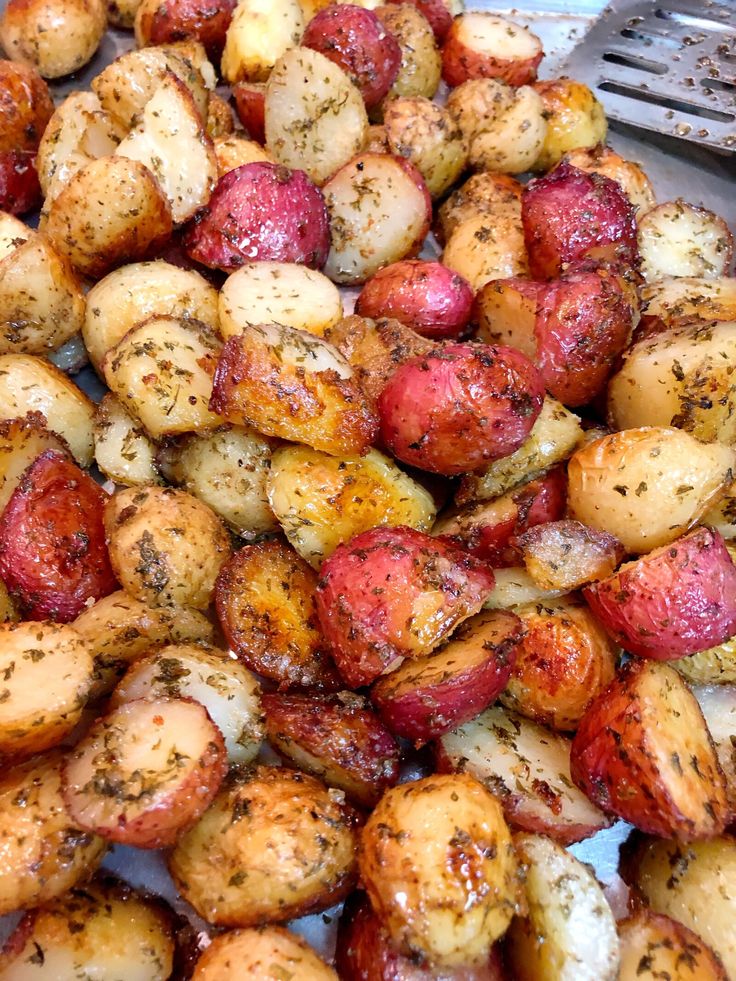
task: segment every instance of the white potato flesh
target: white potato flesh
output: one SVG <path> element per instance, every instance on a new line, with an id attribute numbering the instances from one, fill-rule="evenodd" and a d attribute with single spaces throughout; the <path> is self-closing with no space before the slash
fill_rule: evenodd
<path id="1" fill-rule="evenodd" d="M 264 725 L 260 702 L 260 686 L 255 676 L 237 660 L 223 651 L 198 645 L 184 644 L 165 647 L 133 664 L 114 691 L 111 702 L 112 708 L 139 699 L 162 698 L 190 698 L 204 706 L 210 717 L 222 734 L 230 763 L 248 764 L 256 757 L 264 737 Z"/>
<path id="2" fill-rule="evenodd" d="M 127 410 L 140 421 L 151 436 L 157 439 L 165 436 L 211 428 L 223 421 L 208 409 L 212 388 L 212 379 L 220 347 L 218 339 L 202 324 L 172 317 L 153 317 L 128 332 L 104 358 L 103 371 L 105 381 Z"/>
<path id="3" fill-rule="evenodd" d="M 241 80 L 266 81 L 272 69 L 280 57 L 289 49 L 299 44 L 305 25 L 304 17 L 298 0 L 241 0 L 236 7 L 227 32 L 221 67 L 223 78 L 231 84 Z"/>
<path id="4" fill-rule="evenodd" d="M 225 338 L 243 333 L 245 328 L 254 324 L 273 323 L 291 327 L 321 336 L 343 317 L 342 301 L 338 289 L 326 276 L 301 264 L 262 261 L 247 263 L 229 276 L 221 290 L 218 309 L 221 335 Z"/>
<path id="5" fill-rule="evenodd" d="M 237 965 L 237 975 L 243 978 L 249 977 L 261 981 L 282 981 L 289 978 L 300 981 L 338 981 L 338 977 L 334 970 L 321 960 L 303 939 L 285 929 L 275 926 L 230 931 L 215 937 L 198 961 L 191 981 L 235 981 L 233 965 Z"/>
<path id="6" fill-rule="evenodd" d="M 94 404 L 64 373 L 43 359 L 29 355 L 19 354 L 0 355 L 0 414 L 5 418 L 17 418 L 25 416 L 29 412 L 40 412 L 45 416 L 49 427 L 64 438 L 80 466 L 87 467 L 92 464 L 94 448 L 93 434 Z"/>
<path id="7" fill-rule="evenodd" d="M 525 886 L 529 911 L 527 919 L 514 921 L 507 940 L 510 960 L 516 981 L 614 981 L 618 975 L 620 948 L 614 916 L 593 873 L 560 845 L 541 835 L 520 835 L 515 840 L 517 851 L 526 868 Z"/>
<path id="8" fill-rule="evenodd" d="M 496 215 L 480 214 L 462 221 L 452 232 L 446 244 L 442 257 L 442 263 L 465 278 L 476 292 L 489 281 L 528 275 L 528 261 L 521 222 L 510 214 Z"/>
<path id="9" fill-rule="evenodd" d="M 521 61 L 535 58 L 541 50 L 541 43 L 538 37 L 527 29 L 503 17 L 483 12 L 466 12 L 461 15 L 457 23 L 457 38 L 471 51 L 498 59 Z"/>
<path id="10" fill-rule="evenodd" d="M 127 412 L 121 402 L 112 393 L 107 393 L 97 408 L 94 423 L 95 461 L 103 474 L 118 484 L 129 486 L 162 483 L 155 465 L 157 447 L 137 421 Z"/>
<path id="11" fill-rule="evenodd" d="M 80 717 L 93 681 L 93 663 L 88 644 L 72 626 L 47 623 L 24 622 L 0 625 L 0 679 L 0 753 L 5 757 L 21 757 L 55 746 L 73 729 Z"/>
<path id="12" fill-rule="evenodd" d="M 565 595 L 563 590 L 544 590 L 539 587 L 523 567 L 509 567 L 508 568 L 494 569 L 495 583 L 494 589 L 484 603 L 484 608 L 489 609 L 499 608 L 504 609 L 532 603 L 541 603 Z"/>
<path id="13" fill-rule="evenodd" d="M 214 142 L 215 152 L 217 159 L 219 176 L 221 177 L 235 168 L 253 162 L 274 162 L 272 155 L 254 140 L 247 139 L 241 135 L 235 134 L 215 138 Z"/>
<path id="14" fill-rule="evenodd" d="M 736 321 L 736 277 L 723 276 L 709 279 L 701 277 L 666 278 L 642 288 L 642 312 L 644 316 L 661 319 L 666 326 L 675 326 L 677 321 Z"/>
<path id="15" fill-rule="evenodd" d="M 303 446 L 288 446 L 277 450 L 273 456 L 268 484 L 269 502 L 288 540 L 299 554 L 316 569 L 342 543 L 378 525 L 409 526 L 425 532 L 431 528 L 436 512 L 433 497 L 427 490 L 398 468 L 394 461 L 372 448 L 363 456 L 337 457 Z"/>
<path id="16" fill-rule="evenodd" d="M 186 221 L 208 202 L 218 176 L 217 160 L 212 142 L 207 133 L 191 94 L 185 84 L 171 71 L 167 71 L 161 84 L 144 107 L 135 127 L 116 149 L 116 154 L 141 161 L 155 175 L 169 202 L 174 223 L 180 224 Z"/>
<path id="17" fill-rule="evenodd" d="M 265 95 L 265 127 L 267 148 L 277 161 L 291 168 L 303 169 L 316 184 L 322 184 L 353 157 L 363 146 L 368 129 L 368 118 L 361 93 L 342 69 L 322 54 L 312 49 L 299 47 L 290 49 L 279 59 L 269 77 Z"/>
<path id="18" fill-rule="evenodd" d="M 347 285 L 363 283 L 384 266 L 416 253 L 428 229 L 430 208 L 426 187 L 420 185 L 399 159 L 385 154 L 363 153 L 337 172 L 323 189 L 331 221 L 331 249 L 323 272 L 334 282 Z"/>
<path id="19" fill-rule="evenodd" d="M 47 428 L 41 417 L 32 415 L 23 418 L 6 420 L 0 423 L 0 514 L 3 511 L 28 466 L 44 451 L 52 449 L 66 456 L 68 448 L 64 440 Z"/>
<path id="20" fill-rule="evenodd" d="M 0 211 L 0 261 L 4 259 L 18 248 L 24 242 L 36 237 L 36 232 L 27 226 L 19 219 L 10 213 Z"/>
<path id="21" fill-rule="evenodd" d="M 566 844 L 589 837 L 609 824 L 608 818 L 572 783 L 570 772 L 571 740 L 513 712 L 496 705 L 439 740 L 441 757 L 452 769 L 468 773 L 487 787 L 503 804 L 507 819 L 512 826 L 546 833 Z"/>
<path id="22" fill-rule="evenodd" d="M 608 415 L 614 429 L 627 429 L 645 426 L 674 426 L 705 442 L 717 441 L 729 445 L 736 443 L 736 380 L 733 373 L 733 364 L 736 359 L 736 321 L 679 327 L 657 334 L 634 345 L 626 352 L 621 370 L 610 380 L 608 392 Z"/>
<path id="23" fill-rule="evenodd" d="M 668 277 L 677 276 L 713 278 L 727 274 L 733 254 L 733 237 L 723 219 L 711 212 L 678 199 L 677 201 L 663 203 L 649 211 L 640 219 L 638 236 L 642 272 L 648 284 Z"/>
<path id="24" fill-rule="evenodd" d="M 726 778 L 727 795 L 733 819 L 736 815 L 736 685 L 715 684 L 693 687 L 692 690 L 699 704 L 715 746 L 718 760 Z"/>
<path id="25" fill-rule="evenodd" d="M 126 264 L 111 272 L 92 287 L 88 294 L 83 332 L 84 341 L 93 364 L 99 372 L 105 355 L 113 348 L 132 327 L 154 315 L 178 317 L 200 321 L 214 330 L 218 330 L 218 292 L 196 271 L 182 269 L 163 260 Z"/>

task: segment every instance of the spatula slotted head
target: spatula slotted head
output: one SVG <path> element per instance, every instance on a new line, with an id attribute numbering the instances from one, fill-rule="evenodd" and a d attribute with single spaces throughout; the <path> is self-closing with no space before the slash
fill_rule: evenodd
<path id="1" fill-rule="evenodd" d="M 696 142 L 720 151 L 736 152 L 736 0 L 613 0 L 565 62 L 564 73 L 589 85 L 604 105 L 610 118 L 659 133 Z"/>

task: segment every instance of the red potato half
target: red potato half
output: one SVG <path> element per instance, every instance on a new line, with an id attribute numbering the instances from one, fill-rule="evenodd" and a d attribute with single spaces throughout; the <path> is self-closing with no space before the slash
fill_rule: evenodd
<path id="1" fill-rule="evenodd" d="M 117 584 L 109 559 L 103 522 L 103 511 L 108 496 L 97 483 L 63 454 L 53 450 L 45 450 L 27 469 L 11 496 L 0 519 L 0 575 L 23 614 L 29 619 L 69 622 L 85 609 L 90 600 L 94 601 L 115 591 Z"/>
<path id="2" fill-rule="evenodd" d="M 139 48 L 162 45 L 189 40 L 199 41 L 213 60 L 218 59 L 224 47 L 226 35 L 237 0 L 166 0 L 165 4 L 157 0 L 143 0 L 138 7 L 135 20 L 136 41 Z"/>
<path id="3" fill-rule="evenodd" d="M 19 215 L 35 209 L 42 203 L 42 193 L 35 164 L 36 155 L 34 151 L 13 150 L 6 152 L 0 152 L 0 210 Z"/>
<path id="4" fill-rule="evenodd" d="M 264 260 L 302 263 L 312 268 L 322 268 L 329 250 L 329 221 L 322 194 L 302 170 L 292 170 L 273 163 L 255 162 L 238 167 L 224 175 L 217 184 L 207 206 L 194 218 L 185 235 L 185 246 L 189 257 L 206 266 L 229 272 L 252 260 Z"/>
<path id="5" fill-rule="evenodd" d="M 514 665 L 517 647 L 522 637 L 522 623 L 516 615 L 508 611 L 494 610 L 484 612 L 464 622 L 442 649 L 425 657 L 405 662 L 397 669 L 376 682 L 371 693 L 371 698 L 384 722 L 391 731 L 420 745 L 440 736 L 475 717 L 489 705 L 506 686 Z"/>
<path id="6" fill-rule="evenodd" d="M 384 317 L 394 318 L 427 338 L 441 340 L 458 338 L 466 329 L 470 320 L 473 301 L 473 292 L 469 284 L 458 274 L 448 269 L 439 262 L 420 260 L 404 260 L 385 267 L 377 272 L 364 286 L 356 302 L 355 313 L 361 316 L 376 319 Z"/>
<path id="7" fill-rule="evenodd" d="M 585 588 L 584 595 L 598 620 L 625 649 L 640 656 L 660 660 L 675 659 L 719 645 L 736 633 L 736 568 L 719 533 L 702 527 L 673 542 L 621 567 L 613 576 Z"/>
<path id="8" fill-rule="evenodd" d="M 512 348 L 471 344 L 457 344 L 448 346 L 399 367 L 382 392 L 379 401 L 382 440 L 399 460 L 424 470 L 450 476 L 477 470 L 489 462 L 509 455 L 519 448 L 529 434 L 542 406 L 544 389 L 537 371 L 524 355 Z"/>
<path id="9" fill-rule="evenodd" d="M 686 841 L 713 837 L 723 832 L 729 813 L 725 781 L 700 706 L 680 675 L 671 666 L 648 661 L 631 660 L 620 670 L 617 678 L 594 700 L 581 720 L 571 748 L 571 772 L 574 782 L 599 806 L 648 833 Z"/>
<path id="10" fill-rule="evenodd" d="M 116 842 L 143 848 L 157 848 L 173 844 L 182 831 L 194 824 L 215 797 L 227 770 L 227 756 L 222 736 L 202 705 L 190 700 L 158 698 L 128 702 L 97 721 L 79 742 L 63 764 L 64 800 L 72 819 L 79 827 Z"/>
<path id="11" fill-rule="evenodd" d="M 665 981 L 669 978 L 678 981 L 728 981 L 728 977 L 720 960 L 713 951 L 696 933 L 676 920 L 664 915 L 643 908 L 617 924 L 621 947 L 621 958 L 618 981 Z"/>
<path id="12" fill-rule="evenodd" d="M 560 274 L 566 264 L 579 259 L 590 258 L 631 265 L 637 261 L 638 251 L 635 211 L 619 184 L 598 173 L 586 173 L 564 162 L 547 176 L 529 182 L 522 195 L 522 221 L 531 274 L 539 278 L 550 278 Z"/>
<path id="13" fill-rule="evenodd" d="M 534 81 L 543 55 L 542 43 L 538 37 L 526 28 L 497 15 L 484 12 L 467 12 L 455 18 L 444 42 L 442 53 L 442 76 L 449 86 L 457 86 L 468 80 L 488 77 L 497 78 L 513 86 L 522 86 Z"/>
<path id="14" fill-rule="evenodd" d="M 242 81 L 235 84 L 232 88 L 232 92 L 236 110 L 239 120 L 248 133 L 251 139 L 262 145 L 265 144 L 265 83 Z"/>
<path id="15" fill-rule="evenodd" d="M 367 108 L 373 108 L 387 95 L 398 74 L 402 58 L 401 49 L 393 35 L 388 32 L 373 11 L 351 4 L 329 5 L 321 11 L 309 22 L 302 38 L 301 45 L 318 51 L 339 66 L 359 89 Z"/>
<path id="16" fill-rule="evenodd" d="M 399 749 L 395 740 L 376 715 L 359 696 L 348 691 L 332 696 L 266 694 L 262 699 L 268 740 L 276 750 L 303 770 L 322 779 L 327 785 L 342 790 L 356 803 L 368 808 L 374 807 L 387 788 L 396 784 L 399 777 Z"/>
<path id="17" fill-rule="evenodd" d="M 323 565 L 316 595 L 316 606 L 320 624 L 342 677 L 352 687 L 369 684 L 384 672 L 395 667 L 403 657 L 415 658 L 428 654 L 446 638 L 459 623 L 478 612 L 493 588 L 494 580 L 492 572 L 466 553 L 412 529 L 400 528 L 377 528 L 359 535 L 346 545 L 341 545 Z"/>

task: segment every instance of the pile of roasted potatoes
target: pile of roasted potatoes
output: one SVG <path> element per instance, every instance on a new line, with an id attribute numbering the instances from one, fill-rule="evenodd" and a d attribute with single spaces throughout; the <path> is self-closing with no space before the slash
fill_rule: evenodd
<path id="1" fill-rule="evenodd" d="M 0 958 L 0 981 L 328 981 L 727 981 L 736 979 L 736 318 L 732 232 L 700 203 L 658 200 L 645 172 L 606 145 L 606 116 L 590 89 L 568 78 L 537 80 L 543 44 L 528 28 L 449 0 L 347 4 L 292 0 L 8 0 L 0 28 L 0 304 L 0 914 L 14 914 Z M 180 895 L 174 906 L 108 874 L 105 855 L 118 845 L 157 851 Z M 604 884 L 568 848 L 623 820 L 633 826 L 616 875 Z M 91 88 L 55 99 L 47 84 L 91 62 L 109 24 L 135 30 L 135 46 L 110 63 L 101 50 Z M 286 924 L 310 913 L 332 925 L 317 949 Z M 96 405 L 73 378 L 82 368 L 103 385 Z"/>

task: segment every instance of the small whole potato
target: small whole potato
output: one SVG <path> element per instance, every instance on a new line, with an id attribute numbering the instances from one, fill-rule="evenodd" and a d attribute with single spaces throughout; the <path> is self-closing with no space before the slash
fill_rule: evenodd
<path id="1" fill-rule="evenodd" d="M 35 150 L 54 111 L 54 105 L 47 85 L 33 67 L 16 61 L 0 60 L 0 154 L 16 150 Z"/>
<path id="2" fill-rule="evenodd" d="M 450 195 L 438 208 L 433 230 L 440 245 L 444 245 L 454 230 L 465 220 L 483 215 L 495 215 L 515 219 L 520 225 L 522 184 L 508 175 L 484 171 L 470 177 L 464 184 Z"/>
<path id="3" fill-rule="evenodd" d="M 298 981 L 338 981 L 338 976 L 312 949 L 303 939 L 286 929 L 272 925 L 263 927 L 228 931 L 215 937 L 198 960 L 192 977 L 193 981 L 226 981 L 233 978 L 233 965 L 237 964 L 238 975 L 243 978 L 258 978 L 267 981 L 290 977 L 295 978 L 294 968 L 298 968 Z"/>
<path id="4" fill-rule="evenodd" d="M 547 125 L 544 143 L 534 169 L 541 172 L 547 171 L 557 164 L 568 151 L 580 148 L 593 147 L 606 141 L 607 123 L 603 107 L 586 85 L 568 78 L 560 78 L 535 82 L 534 87 L 542 98 Z"/>
<path id="5" fill-rule="evenodd" d="M 427 99 L 418 96 L 413 98 L 398 98 L 389 102 L 384 113 L 384 129 L 389 151 L 410 161 L 421 174 L 433 199 L 441 197 L 458 180 L 467 163 L 467 145 L 463 133 L 450 113 L 444 108 Z"/>
<path id="6" fill-rule="evenodd" d="M 396 38 L 401 49 L 401 62 L 397 77 L 386 98 L 422 96 L 429 99 L 433 98 L 440 84 L 442 63 L 440 54 L 431 25 L 419 8 L 408 3 L 378 6 L 375 12 L 388 32 Z"/>
<path id="7" fill-rule="evenodd" d="M 55 79 L 72 73 L 88 63 L 99 47 L 107 25 L 107 8 L 104 0 L 8 0 L 0 24 L 0 43 L 13 60 L 35 67 L 43 78 Z"/>
<path id="8" fill-rule="evenodd" d="M 193 38 L 203 44 L 209 56 L 216 60 L 222 53 L 227 32 L 237 0 L 169 0 L 163 4 L 156 0 L 142 0 L 137 10 L 135 18 L 135 30 L 138 47 L 164 44 Z"/>
<path id="9" fill-rule="evenodd" d="M 206 505 L 184 491 L 156 486 L 122 490 L 110 498 L 105 511 L 105 525 L 111 561 L 119 581 L 130 594 L 156 607 L 175 604 L 206 610 L 212 598 L 215 582 L 220 569 L 231 553 L 229 537 L 222 523 Z"/>

